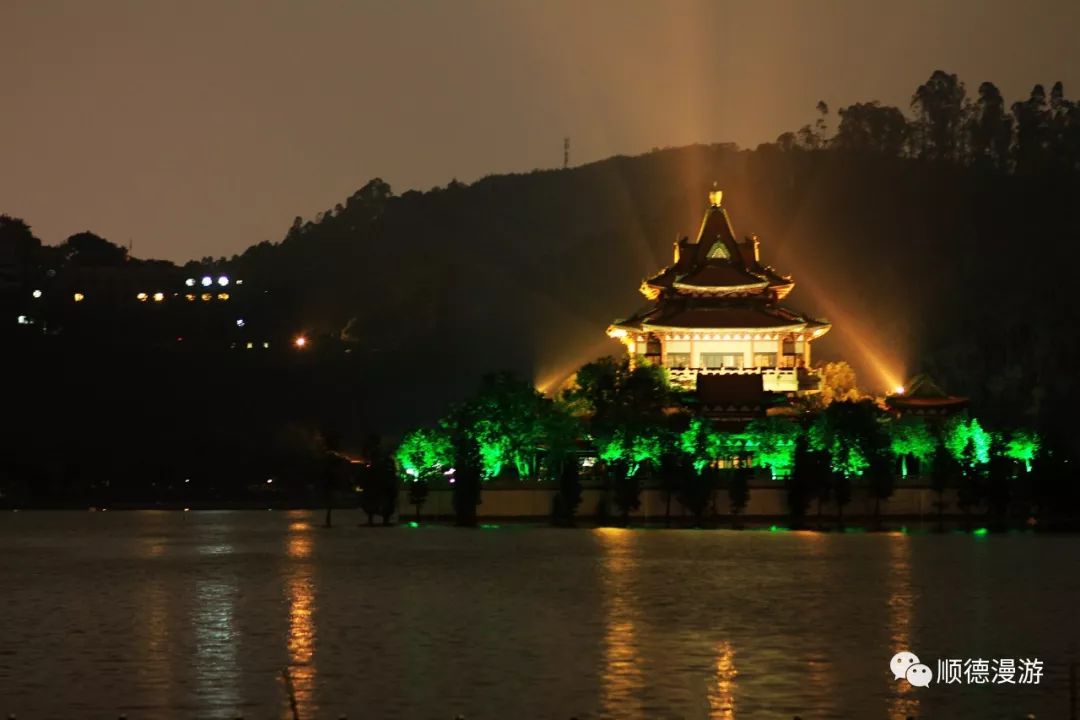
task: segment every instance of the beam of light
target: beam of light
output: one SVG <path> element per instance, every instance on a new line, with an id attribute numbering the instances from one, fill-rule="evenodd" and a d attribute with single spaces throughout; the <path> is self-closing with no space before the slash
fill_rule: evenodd
<path id="1" fill-rule="evenodd" d="M 598 326 L 595 331 L 598 339 L 591 343 L 574 345 L 572 359 L 559 363 L 553 367 L 549 366 L 544 367 L 534 378 L 534 387 L 540 392 L 546 395 L 556 394 L 577 371 L 581 366 L 604 355 L 612 355 L 618 358 L 624 357 L 625 349 L 609 338 L 604 337 L 603 328 Z"/>
<path id="2" fill-rule="evenodd" d="M 873 332 L 866 329 L 865 322 L 842 306 L 812 280 L 796 275 L 796 291 L 801 286 L 816 299 L 824 314 L 833 325 L 831 332 L 834 337 L 857 353 L 865 367 L 869 368 L 876 376 L 875 387 L 881 390 L 890 391 L 901 388 L 904 375 L 903 363 L 896 355 L 886 350 L 884 342 Z"/>

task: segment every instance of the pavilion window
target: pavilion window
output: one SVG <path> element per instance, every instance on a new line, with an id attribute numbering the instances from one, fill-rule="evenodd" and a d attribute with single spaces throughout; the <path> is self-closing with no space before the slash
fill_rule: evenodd
<path id="1" fill-rule="evenodd" d="M 705 368 L 724 369 L 739 369 L 743 367 L 743 357 L 742 353 L 701 353 L 702 366 Z"/>
<path id="2" fill-rule="evenodd" d="M 777 353 L 756 353 L 754 356 L 754 366 L 761 368 L 777 368 Z"/>
<path id="3" fill-rule="evenodd" d="M 686 368 L 690 366 L 690 353 L 668 353 L 666 357 L 666 366 L 673 369 L 680 368 Z"/>

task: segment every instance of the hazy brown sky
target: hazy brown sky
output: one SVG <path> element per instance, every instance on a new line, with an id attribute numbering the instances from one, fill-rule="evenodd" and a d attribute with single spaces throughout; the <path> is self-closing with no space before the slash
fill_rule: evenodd
<path id="1" fill-rule="evenodd" d="M 116 242 L 134 241 L 136 255 L 176 259 L 231 254 L 263 239 L 280 240 L 293 217 L 330 208 L 375 175 L 388 180 L 398 192 L 496 173 L 561 165 L 563 135 L 572 137 L 572 164 L 695 142 L 733 141 L 750 148 L 812 119 L 814 103 L 822 98 L 833 108 L 871 98 L 906 108 L 913 89 L 937 67 L 958 73 L 972 93 L 982 79 L 996 82 L 1010 101 L 1025 96 L 1033 83 L 1063 80 L 1069 97 L 1080 95 L 1080 2 L 991 2 L 987 0 L 743 2 L 696 0 L 661 2 L 517 1 L 363 2 L 240 0 L 72 0 L 0 0 L 0 211 L 25 218 L 45 242 L 54 243 L 89 228 Z"/>

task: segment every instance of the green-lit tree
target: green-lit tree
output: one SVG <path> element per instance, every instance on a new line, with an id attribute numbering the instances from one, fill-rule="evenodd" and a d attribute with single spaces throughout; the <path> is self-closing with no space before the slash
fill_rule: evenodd
<path id="1" fill-rule="evenodd" d="M 1038 455 L 1041 448 L 1042 441 L 1038 433 L 1023 428 L 1012 433 L 1002 451 L 1005 456 L 1023 465 L 1025 472 L 1031 472 L 1033 462 Z"/>
<path id="2" fill-rule="evenodd" d="M 437 429 L 419 429 L 406 434 L 394 455 L 401 477 L 407 484 L 410 502 L 415 508 L 416 520 L 419 521 L 421 509 L 429 494 L 431 480 L 442 477 L 451 469 L 453 461 L 453 447 L 448 434 L 443 428 Z"/>
<path id="3" fill-rule="evenodd" d="M 582 367 L 577 374 L 574 386 L 567 393 L 570 399 L 584 405 L 591 417 L 588 423 L 589 433 L 598 450 L 605 477 L 613 492 L 613 500 L 619 509 L 624 523 L 628 522 L 630 513 L 640 507 L 641 472 L 649 473 L 659 466 L 667 425 L 664 410 L 672 404 L 673 395 L 662 369 L 646 363 L 640 363 L 631 368 L 628 359 L 618 360 L 608 357 Z"/>
<path id="4" fill-rule="evenodd" d="M 886 442 L 880 423 L 880 412 L 870 400 L 855 402 L 835 402 L 828 406 L 822 414 L 820 429 L 815 431 L 815 441 L 828 450 L 832 479 L 832 494 L 837 507 L 838 525 L 843 526 L 843 511 L 851 499 L 853 482 L 862 477 L 873 465 L 876 474 L 880 476 L 880 465 L 876 460 L 872 465 L 872 459 L 885 452 Z M 870 489 L 877 499 L 891 492 L 891 478 L 874 478 Z"/>
<path id="5" fill-rule="evenodd" d="M 691 515 L 695 525 L 701 525 L 706 511 L 713 505 L 715 492 L 720 483 L 720 471 L 718 466 L 720 461 L 730 461 L 737 457 L 748 458 L 750 453 L 750 442 L 747 435 L 718 431 L 707 418 L 693 417 L 677 438 L 676 446 L 682 459 L 677 465 L 680 475 L 679 488 L 677 492 L 678 499 Z"/>
<path id="6" fill-rule="evenodd" d="M 901 477 L 906 478 L 910 472 L 909 459 L 914 460 L 916 473 L 921 473 L 927 470 L 937 446 L 937 440 L 924 419 L 918 416 L 907 415 L 887 423 L 889 450 L 899 464 Z"/>
<path id="7" fill-rule="evenodd" d="M 781 479 L 788 476 L 792 469 L 797 438 L 802 434 L 798 424 L 789 419 L 780 417 L 768 417 L 752 421 L 746 428 L 746 447 L 753 453 L 756 465 L 769 469 L 772 479 Z"/>
<path id="8" fill-rule="evenodd" d="M 993 437 L 984 430 L 977 419 L 960 415 L 949 419 L 944 431 L 943 445 L 956 461 L 959 467 L 957 482 L 957 503 L 965 518 L 965 526 L 970 528 L 970 511 L 985 499 L 986 479 L 986 467 L 990 460 Z"/>
<path id="9" fill-rule="evenodd" d="M 519 479 L 526 479 L 535 475 L 536 454 L 545 437 L 545 419 L 549 414 L 552 401 L 537 392 L 533 386 L 506 373 L 485 375 L 478 391 L 471 399 L 451 413 L 447 421 L 448 426 L 468 434 L 477 445 L 481 463 L 481 473 L 484 480 L 498 477 L 507 465 L 514 469 Z"/>

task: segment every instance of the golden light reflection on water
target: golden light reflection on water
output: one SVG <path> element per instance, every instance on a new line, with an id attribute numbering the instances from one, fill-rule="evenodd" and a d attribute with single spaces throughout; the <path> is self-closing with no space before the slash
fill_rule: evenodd
<path id="1" fill-rule="evenodd" d="M 602 549 L 602 577 L 607 617 L 604 640 L 604 663 L 601 680 L 602 716 L 626 715 L 637 717 L 642 716 L 642 693 L 645 687 L 635 622 L 636 610 L 632 601 L 635 561 L 631 553 L 633 536 L 630 531 L 612 528 L 600 528 L 595 531 Z"/>
<path id="2" fill-rule="evenodd" d="M 715 674 L 710 683 L 707 696 L 710 720 L 735 720 L 735 696 L 737 671 L 735 664 L 735 650 L 729 641 L 723 641 L 717 644 L 715 667 Z"/>
<path id="3" fill-rule="evenodd" d="M 302 716 L 315 716 L 317 709 L 314 700 L 314 692 L 316 677 L 316 667 L 314 662 L 315 628 L 313 615 L 315 608 L 312 567 L 308 561 L 312 555 L 313 539 L 306 524 L 293 522 L 287 537 L 286 551 L 291 563 L 286 582 L 289 628 L 287 641 L 288 669 L 297 704 L 303 711 Z M 284 717 L 291 718 L 291 711 L 287 710 Z"/>
<path id="4" fill-rule="evenodd" d="M 910 536 L 897 532 L 889 537 L 889 569 L 887 581 L 890 640 L 890 657 L 899 651 L 912 650 L 910 632 L 915 602 L 911 586 Z M 901 720 L 919 715 L 919 701 L 912 686 L 905 681 L 895 680 L 890 672 L 887 680 L 892 691 L 889 704 L 889 718 Z M 884 664 L 889 658 L 883 658 Z"/>
<path id="5" fill-rule="evenodd" d="M 828 651 L 834 639 L 824 634 L 806 650 L 809 654 L 805 657 L 806 666 L 807 690 L 810 691 L 814 708 L 824 716 L 830 716 L 833 711 L 835 698 L 837 693 L 834 679 L 836 670 Z M 799 531 L 792 534 L 801 538 L 803 551 L 807 558 L 807 581 L 828 584 L 830 579 L 827 569 L 831 566 L 830 557 L 831 544 L 833 536 L 825 533 L 809 531 Z M 810 620 L 810 624 L 815 627 L 825 629 L 827 625 Z"/>

